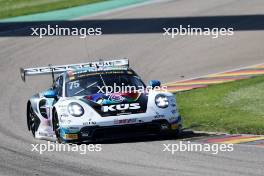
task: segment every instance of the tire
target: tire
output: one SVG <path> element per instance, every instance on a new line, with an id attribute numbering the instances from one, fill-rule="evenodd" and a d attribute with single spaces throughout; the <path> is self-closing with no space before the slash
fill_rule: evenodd
<path id="1" fill-rule="evenodd" d="M 28 106 L 27 116 L 27 120 L 28 130 L 31 131 L 33 136 L 35 137 L 36 127 L 36 116 L 30 103 Z"/>
<path id="2" fill-rule="evenodd" d="M 54 110 L 52 119 L 53 129 L 55 133 L 57 140 L 59 143 L 62 143 L 63 141 L 60 135 L 60 127 L 58 117 L 56 110 Z"/>

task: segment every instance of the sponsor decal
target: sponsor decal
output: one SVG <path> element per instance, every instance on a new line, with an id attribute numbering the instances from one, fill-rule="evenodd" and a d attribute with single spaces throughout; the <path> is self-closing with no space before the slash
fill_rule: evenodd
<path id="1" fill-rule="evenodd" d="M 91 125 L 95 125 L 97 123 L 94 121 L 91 121 L 87 122 L 83 122 L 83 125 L 86 126 Z"/>
<path id="2" fill-rule="evenodd" d="M 128 104 L 120 104 L 114 105 L 102 106 L 102 111 L 104 112 L 106 112 L 113 111 L 111 112 L 118 111 L 133 110 L 140 109 L 140 104 L 138 103 L 132 103 Z"/>
<path id="3" fill-rule="evenodd" d="M 124 96 L 123 98 L 120 94 L 112 94 L 109 96 L 109 100 L 115 102 L 123 102 L 125 100 Z"/>
<path id="4" fill-rule="evenodd" d="M 160 119 L 165 118 L 165 115 L 159 114 L 157 111 L 156 114 L 154 117 L 156 119 Z"/>
<path id="5" fill-rule="evenodd" d="M 86 96 L 82 99 L 87 100 L 100 104 L 104 105 L 111 104 L 116 104 L 122 102 L 132 103 L 138 100 L 141 94 L 139 93 L 117 93 L 107 94 L 97 93 L 92 95 Z"/>
<path id="6" fill-rule="evenodd" d="M 131 118 L 133 119 L 116 119 L 114 120 L 114 124 L 129 124 L 136 123 L 137 118 L 136 120 L 136 118 Z"/>
<path id="7" fill-rule="evenodd" d="M 69 117 L 69 115 L 64 113 L 62 115 L 61 113 L 61 118 L 65 118 Z"/>
<path id="8" fill-rule="evenodd" d="M 78 134 L 64 134 L 64 139 L 71 139 L 69 140 L 74 139 L 78 139 Z"/>
<path id="9" fill-rule="evenodd" d="M 84 102 L 94 109 L 95 111 L 103 117 L 111 116 L 115 116 L 128 114 L 145 113 L 147 108 L 148 97 L 147 95 L 149 94 L 131 93 L 123 93 L 121 94 L 117 93 L 115 94 L 111 94 L 107 95 L 103 94 L 94 94 L 82 97 L 80 100 Z"/>
<path id="10" fill-rule="evenodd" d="M 94 65 L 96 67 L 90 67 L 82 69 L 84 70 L 72 71 L 68 71 L 68 76 L 69 80 L 72 80 L 86 77 L 100 75 L 111 75 L 122 74 L 126 74 L 130 75 L 131 74 L 126 71 L 128 70 L 122 70 L 122 67 L 116 67 L 102 66 L 98 67 Z"/>

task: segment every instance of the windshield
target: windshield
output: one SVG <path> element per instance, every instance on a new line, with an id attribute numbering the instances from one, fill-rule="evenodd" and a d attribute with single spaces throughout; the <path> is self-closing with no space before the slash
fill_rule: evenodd
<path id="1" fill-rule="evenodd" d="M 125 92 L 132 89 L 132 90 L 136 90 L 140 89 L 145 88 L 144 84 L 138 77 L 134 75 L 122 74 L 99 74 L 97 75 L 89 76 L 78 79 L 73 80 L 66 83 L 66 95 L 67 97 L 76 96 L 82 96 L 89 95 L 97 93 L 108 93 Z"/>

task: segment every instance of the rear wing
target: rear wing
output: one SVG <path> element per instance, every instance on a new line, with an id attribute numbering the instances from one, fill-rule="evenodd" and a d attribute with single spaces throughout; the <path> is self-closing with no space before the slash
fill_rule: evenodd
<path id="1" fill-rule="evenodd" d="M 25 68 L 27 69 L 21 68 L 20 69 L 20 74 L 23 81 L 25 82 L 26 78 L 26 76 L 43 75 L 48 74 L 52 74 L 54 78 L 54 74 L 59 74 L 68 71 L 72 70 L 85 69 L 90 70 L 88 69 L 99 70 L 104 70 L 104 68 L 108 69 L 108 70 L 112 68 L 115 69 L 120 67 L 123 68 L 129 68 L 129 60 L 127 59 L 122 59 L 118 60 L 100 61 L 84 63 L 76 64 L 62 65 L 54 66 L 50 65 L 47 67 Z"/>

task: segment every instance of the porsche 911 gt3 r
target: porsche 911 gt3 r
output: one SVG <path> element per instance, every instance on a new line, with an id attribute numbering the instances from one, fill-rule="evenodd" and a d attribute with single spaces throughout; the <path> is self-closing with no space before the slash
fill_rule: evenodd
<path id="1" fill-rule="evenodd" d="M 161 86 L 159 81 L 155 80 L 150 81 L 149 86 L 146 86 L 137 74 L 129 67 L 129 63 L 127 59 L 115 60 L 94 62 L 78 64 L 55 66 L 21 69 L 21 78 L 25 81 L 26 76 L 30 75 L 51 74 L 54 81 L 53 85 L 49 89 L 35 95 L 28 100 L 27 107 L 27 122 L 28 130 L 30 130 L 35 138 L 40 139 L 57 140 L 60 142 L 82 142 L 100 139 L 122 137 L 130 135 L 153 134 L 157 134 L 165 132 L 175 133 L 176 134 L 180 132 L 182 127 L 181 118 L 178 111 L 175 96 L 171 93 L 153 89 Z M 133 90 L 112 91 L 108 89 L 115 87 L 133 87 Z"/>

